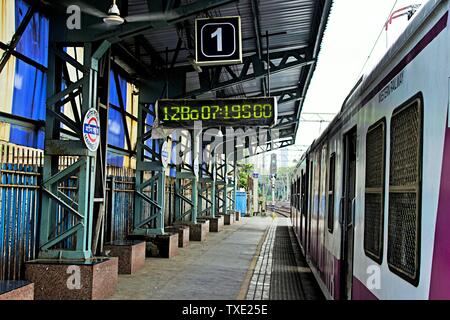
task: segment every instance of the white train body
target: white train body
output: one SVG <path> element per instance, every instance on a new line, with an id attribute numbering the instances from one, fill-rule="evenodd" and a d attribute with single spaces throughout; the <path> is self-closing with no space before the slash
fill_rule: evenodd
<path id="1" fill-rule="evenodd" d="M 449 1 L 431 0 L 418 11 L 406 30 L 371 73 L 363 78 L 348 97 L 341 111 L 325 132 L 313 144 L 298 165 L 292 184 L 292 217 L 297 236 L 317 279 L 329 299 L 450 299 L 450 130 L 449 126 L 450 64 Z"/>

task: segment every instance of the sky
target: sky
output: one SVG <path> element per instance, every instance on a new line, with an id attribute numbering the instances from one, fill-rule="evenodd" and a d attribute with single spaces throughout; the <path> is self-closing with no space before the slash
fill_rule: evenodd
<path id="1" fill-rule="evenodd" d="M 395 4 L 395 9 L 399 9 L 409 5 L 425 3 L 425 0 L 334 0 L 317 65 L 314 75 L 307 94 L 303 108 L 303 118 L 310 121 L 320 120 L 319 116 L 310 113 L 332 113 L 320 116 L 326 120 L 331 120 L 340 109 L 344 100 L 359 78 L 363 67 L 378 37 L 382 33 L 371 57 L 365 67 L 366 71 L 370 70 L 408 24 L 407 18 L 403 17 L 396 20 L 389 26 L 387 34 L 383 28 Z M 295 158 L 299 159 L 302 153 L 326 127 L 329 123 L 301 122 L 298 131 L 296 146 L 290 148 L 290 166 Z"/>
<path id="2" fill-rule="evenodd" d="M 324 37 L 317 67 L 306 97 L 303 109 L 303 113 L 338 113 L 344 100 L 359 78 L 363 67 L 384 25 L 388 18 L 395 3 L 395 10 L 413 4 L 419 4 L 426 1 L 414 0 L 335 0 Z M 365 68 L 368 72 L 388 48 L 404 28 L 408 22 L 407 18 L 403 17 L 394 22 L 388 29 L 387 35 L 384 29 L 371 58 Z M 327 125 L 318 123 L 304 122 L 300 124 L 297 139 L 297 145 L 309 145 Z M 314 115 L 308 115 L 307 119 L 314 120 Z M 327 121 L 331 116 L 323 116 Z"/>

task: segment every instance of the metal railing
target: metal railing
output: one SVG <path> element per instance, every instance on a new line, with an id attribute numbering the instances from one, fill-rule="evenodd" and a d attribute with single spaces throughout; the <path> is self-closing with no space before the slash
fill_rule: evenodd
<path id="1" fill-rule="evenodd" d="M 8 143 L 0 143 L 0 248 L 0 280 L 14 280 L 22 278 L 24 270 L 23 266 L 25 261 L 35 258 L 38 244 L 37 238 L 38 214 L 40 206 L 40 187 L 42 160 L 42 151 L 34 149 L 16 146 Z"/>

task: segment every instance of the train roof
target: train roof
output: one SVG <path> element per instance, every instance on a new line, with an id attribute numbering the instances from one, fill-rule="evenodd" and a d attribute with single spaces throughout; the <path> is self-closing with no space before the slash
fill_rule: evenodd
<path id="1" fill-rule="evenodd" d="M 313 149 L 320 145 L 323 141 L 340 121 L 345 111 L 356 106 L 356 103 L 361 99 L 363 94 L 385 70 L 386 68 L 414 36 L 420 27 L 424 24 L 427 19 L 440 4 L 448 0 L 429 0 L 418 10 L 410 22 L 407 27 L 370 72 L 364 75 L 359 79 L 346 98 L 343 103 L 340 111 L 321 135 L 312 143 L 310 147 L 305 153 L 306 155 Z M 302 156 L 302 161 L 305 156 Z"/>
<path id="2" fill-rule="evenodd" d="M 351 92 L 341 109 L 341 113 L 352 106 L 354 106 L 358 100 L 362 98 L 362 95 L 386 69 L 386 68 L 392 61 L 405 47 L 415 35 L 419 28 L 424 24 L 427 19 L 440 4 L 448 0 L 429 0 L 417 11 L 408 25 L 391 47 L 387 51 L 370 72 L 364 75 L 360 85 L 355 88 Z"/>

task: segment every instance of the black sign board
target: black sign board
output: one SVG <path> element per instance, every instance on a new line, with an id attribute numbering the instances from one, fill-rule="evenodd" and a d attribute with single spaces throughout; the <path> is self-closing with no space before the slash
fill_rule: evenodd
<path id="1" fill-rule="evenodd" d="M 196 43 L 196 63 L 199 65 L 214 65 L 235 64 L 242 63 L 242 42 L 240 17 L 218 17 L 216 18 L 196 19 L 195 23 Z"/>
<path id="2" fill-rule="evenodd" d="M 170 128 L 193 128 L 196 121 L 202 121 L 202 127 L 233 126 L 269 127 L 275 124 L 277 119 L 277 100 L 274 98 L 250 98 L 246 99 L 232 99 L 190 100 L 169 100 L 163 99 L 157 101 L 156 106 L 158 122 L 159 126 Z"/>

